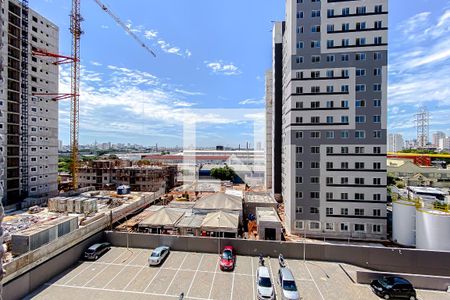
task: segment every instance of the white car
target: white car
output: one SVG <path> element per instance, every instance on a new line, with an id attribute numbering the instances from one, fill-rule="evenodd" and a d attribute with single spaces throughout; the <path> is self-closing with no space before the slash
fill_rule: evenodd
<path id="1" fill-rule="evenodd" d="M 264 266 L 260 266 L 257 270 L 256 275 L 257 297 L 258 300 L 273 300 L 275 299 L 275 295 L 274 288 L 272 284 L 268 268 Z"/>
<path id="2" fill-rule="evenodd" d="M 167 257 L 170 252 L 170 248 L 166 246 L 161 246 L 154 249 L 148 259 L 148 262 L 150 266 L 156 266 L 162 263 L 165 258 Z"/>
<path id="3" fill-rule="evenodd" d="M 289 268 L 285 267 L 281 267 L 283 268 L 280 268 L 278 273 L 279 277 L 279 282 L 281 289 L 282 295 L 282 299 L 285 300 L 299 300 L 300 296 L 296 285 L 294 277 L 292 273 Z"/>

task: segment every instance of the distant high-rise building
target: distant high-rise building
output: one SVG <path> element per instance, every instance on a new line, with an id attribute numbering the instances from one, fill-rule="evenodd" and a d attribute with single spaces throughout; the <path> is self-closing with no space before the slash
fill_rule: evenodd
<path id="1" fill-rule="evenodd" d="M 273 128 L 272 124 L 273 110 L 273 93 L 272 78 L 273 74 L 271 70 L 267 71 L 265 76 L 266 88 L 266 94 L 265 98 L 266 106 L 266 148 L 265 152 L 266 158 L 265 162 L 266 166 L 265 175 L 265 185 L 266 189 L 271 190 L 272 188 L 272 138 L 273 134 L 272 132 Z"/>
<path id="2" fill-rule="evenodd" d="M 386 192 L 386 161 L 387 73 L 387 49 L 388 5 L 387 0 L 323 1 L 308 1 L 286 0 L 286 22 L 274 24 L 274 94 L 281 90 L 281 110 L 274 109 L 274 120 L 280 119 L 282 153 L 281 158 L 282 196 L 285 206 L 285 225 L 288 233 L 338 238 L 385 239 L 387 223 Z M 273 100 L 275 108 L 278 102 L 276 95 Z"/>
<path id="3" fill-rule="evenodd" d="M 446 136 L 447 135 L 443 132 L 439 131 L 432 133 L 432 143 L 434 147 L 439 148 L 439 144 L 440 140 L 445 138 Z"/>
<path id="4" fill-rule="evenodd" d="M 0 134 L 4 136 L 0 143 L 5 158 L 4 173 L 1 183 L 4 187 L 3 203 L 8 204 L 14 204 L 29 196 L 34 197 L 54 196 L 58 191 L 57 181 L 58 161 L 58 103 L 49 97 L 34 96 L 35 94 L 58 93 L 58 66 L 54 65 L 47 60 L 40 57 L 32 56 L 32 50 L 41 49 L 54 53 L 58 53 L 59 39 L 59 30 L 57 26 L 36 12 L 26 7 L 22 7 L 22 3 L 16 0 L 1 1 L 1 16 L 3 31 L 1 38 L 2 50 L 0 55 L 3 66 L 1 73 L 0 94 L 0 108 L 2 112 Z"/>
<path id="5" fill-rule="evenodd" d="M 450 149 L 450 137 L 446 137 L 439 139 L 439 140 L 437 148 L 440 150 L 449 151 Z"/>
<path id="6" fill-rule="evenodd" d="M 403 150 L 405 146 L 404 140 L 402 135 L 400 134 L 389 134 L 388 139 L 388 152 L 397 152 Z"/>

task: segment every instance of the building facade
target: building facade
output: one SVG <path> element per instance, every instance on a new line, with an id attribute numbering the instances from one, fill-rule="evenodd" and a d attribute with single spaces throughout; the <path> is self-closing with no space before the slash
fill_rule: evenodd
<path id="1" fill-rule="evenodd" d="M 285 205 L 285 219 L 287 231 L 293 234 L 339 238 L 370 239 L 385 239 L 387 223 L 386 194 L 387 54 L 388 9 L 386 0 L 355 1 L 329 0 L 286 0 L 286 26 L 275 25 L 275 29 L 282 38 L 282 194 Z"/>
<path id="2" fill-rule="evenodd" d="M 397 152 L 403 150 L 405 147 L 405 143 L 402 135 L 400 134 L 389 134 L 388 137 L 388 152 Z"/>
<path id="3" fill-rule="evenodd" d="M 445 133 L 441 131 L 437 131 L 432 134 L 432 145 L 437 148 L 440 146 L 440 140 L 446 138 L 446 134 Z"/>
<path id="4" fill-rule="evenodd" d="M 272 124 L 273 112 L 273 87 L 272 85 L 273 81 L 272 79 L 273 75 L 271 70 L 266 72 L 266 87 L 265 85 L 266 91 L 266 95 L 265 99 L 266 105 L 266 128 L 265 132 L 266 136 L 266 140 L 265 147 L 266 145 L 265 154 L 266 158 L 265 165 L 266 163 L 265 172 L 265 185 L 266 189 L 272 189 L 272 156 L 273 158 L 272 149 L 272 134 L 273 128 Z"/>
<path id="5" fill-rule="evenodd" d="M 40 197 L 53 196 L 58 192 L 57 179 L 58 151 L 58 103 L 49 97 L 34 97 L 33 93 L 58 93 L 58 67 L 47 60 L 32 56 L 32 50 L 41 49 L 54 53 L 58 53 L 59 35 L 59 30 L 57 26 L 33 10 L 23 9 L 21 2 L 15 0 L 1 1 L 1 16 L 3 29 L 1 58 L 3 63 L 2 80 L 0 88 L 0 108 L 2 113 L 0 119 L 1 149 L 5 158 L 4 175 L 1 179 L 5 191 L 3 199 L 4 204 L 14 204 L 26 197 Z M 24 62 L 29 68 L 23 68 Z"/>

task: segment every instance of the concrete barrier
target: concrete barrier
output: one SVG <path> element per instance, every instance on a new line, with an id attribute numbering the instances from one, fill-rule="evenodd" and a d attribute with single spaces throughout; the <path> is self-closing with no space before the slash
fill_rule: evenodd
<path id="1" fill-rule="evenodd" d="M 450 286 L 450 277 L 437 276 L 423 275 L 414 274 L 394 273 L 381 272 L 361 271 L 356 271 L 356 279 L 357 283 L 364 284 L 370 284 L 374 280 L 384 276 L 399 276 L 408 280 L 413 284 L 414 288 L 421 289 L 429 289 L 434 290 L 447 291 Z"/>
<path id="2" fill-rule="evenodd" d="M 407 249 L 365 246 L 317 244 L 309 244 L 275 241 L 264 241 L 233 239 L 222 239 L 203 237 L 175 236 L 140 233 L 134 233 L 112 232 L 108 231 L 105 238 L 114 246 L 126 247 L 128 242 L 129 247 L 150 249 L 164 244 L 175 250 L 182 251 L 195 252 L 218 253 L 224 245 L 230 245 L 236 248 L 239 254 L 254 256 L 261 254 L 265 256 L 277 257 L 281 252 L 286 258 L 303 259 L 303 252 L 308 260 L 339 262 L 346 263 L 377 271 L 388 272 L 432 275 L 433 276 L 450 276 L 450 252 L 412 249 Z"/>

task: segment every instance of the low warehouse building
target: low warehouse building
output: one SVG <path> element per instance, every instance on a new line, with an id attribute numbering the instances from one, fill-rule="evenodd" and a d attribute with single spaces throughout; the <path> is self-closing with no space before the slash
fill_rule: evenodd
<path id="1" fill-rule="evenodd" d="M 275 209 L 274 208 L 258 207 L 256 210 L 257 227 L 258 235 L 260 240 L 281 240 L 282 224 L 280 219 Z"/>
<path id="2" fill-rule="evenodd" d="M 181 235 L 189 235 L 198 236 L 202 233 L 200 228 L 206 216 L 204 215 L 190 215 L 188 216 L 186 215 L 181 218 L 181 220 L 177 223 L 176 228 L 178 229 L 178 233 Z"/>
<path id="3" fill-rule="evenodd" d="M 160 234 L 161 233 L 172 233 L 176 231 L 175 227 L 179 220 L 184 216 L 184 212 L 183 212 L 168 208 L 162 208 L 147 218 L 140 222 L 138 228 L 142 231 Z"/>
<path id="4" fill-rule="evenodd" d="M 208 213 L 221 211 L 236 214 L 239 216 L 239 222 L 242 223 L 243 208 L 242 203 L 242 198 L 237 196 L 231 195 L 223 192 L 219 192 L 202 198 L 197 200 L 193 208 L 193 213 L 196 214 L 208 214 Z"/>
<path id="5" fill-rule="evenodd" d="M 220 211 L 216 212 L 207 214 L 201 225 L 202 235 L 220 237 L 237 237 L 239 226 L 239 217 L 237 214 Z"/>
<path id="6" fill-rule="evenodd" d="M 270 194 L 266 193 L 250 192 L 246 192 L 244 198 L 244 214 L 248 217 L 249 214 L 256 215 L 256 208 L 259 207 L 266 207 L 271 208 L 272 206 L 275 210 L 277 208 L 278 204 L 277 202 Z"/>

